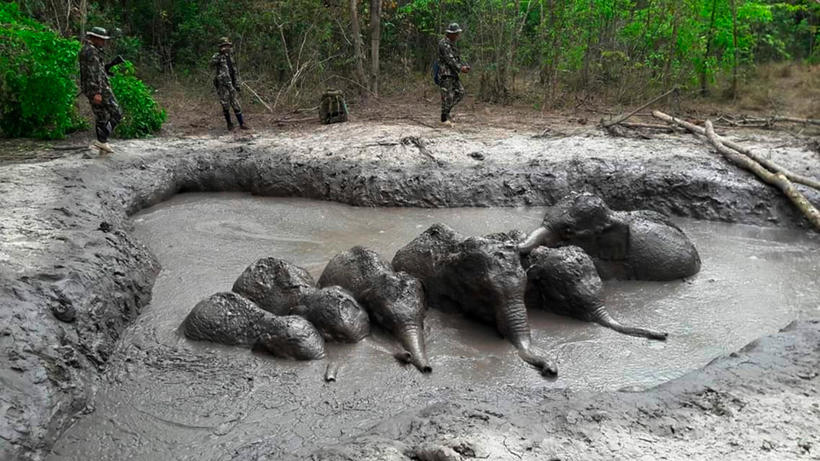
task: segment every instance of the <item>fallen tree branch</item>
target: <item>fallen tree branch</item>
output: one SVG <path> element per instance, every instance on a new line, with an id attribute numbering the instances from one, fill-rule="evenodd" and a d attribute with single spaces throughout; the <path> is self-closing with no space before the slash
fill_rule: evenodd
<path id="1" fill-rule="evenodd" d="M 669 132 L 674 132 L 678 129 L 673 126 L 657 124 L 636 123 L 626 122 L 621 122 L 620 125 L 627 128 L 636 129 L 648 129 L 659 130 Z"/>
<path id="2" fill-rule="evenodd" d="M 313 116 L 315 117 L 310 117 L 295 119 L 281 119 L 273 120 L 273 123 L 297 123 L 311 121 L 317 121 L 319 117 Z"/>
<path id="3" fill-rule="evenodd" d="M 785 116 L 770 116 L 772 117 L 752 118 L 742 118 L 733 122 L 743 125 L 744 124 L 757 124 L 761 123 L 770 126 L 777 122 L 784 122 L 800 124 L 807 124 L 820 125 L 820 120 L 814 119 L 807 119 Z"/>
<path id="4" fill-rule="evenodd" d="M 759 163 L 775 173 L 782 173 L 788 180 L 798 183 L 820 190 L 820 181 L 794 173 L 784 168 L 772 161 L 756 154 L 749 149 L 732 141 L 721 139 L 722 144 L 742 154 Z M 704 128 L 674 117 L 656 110 L 651 115 L 668 123 L 683 127 L 695 134 L 706 135 Z"/>
<path id="5" fill-rule="evenodd" d="M 817 231 L 820 231 L 820 213 L 790 181 L 781 173 L 772 173 L 764 168 L 757 162 L 748 157 L 733 150 L 724 145 L 721 140 L 715 133 L 711 121 L 705 120 L 705 133 L 709 141 L 716 149 L 720 153 L 729 161 L 742 168 L 752 172 L 756 175 L 763 181 L 780 189 L 804 215 Z"/>
<path id="6" fill-rule="evenodd" d="M 677 87 L 673 87 L 673 88 L 659 96 L 649 101 L 630 112 L 615 118 L 615 119 L 605 122 L 604 123 L 603 119 L 601 123 L 604 128 L 608 128 L 621 123 L 640 111 L 671 94 L 677 91 Z"/>
<path id="7" fill-rule="evenodd" d="M 418 149 L 420 153 L 424 155 L 440 167 L 444 164 L 434 156 L 429 150 L 426 146 L 426 142 L 422 139 L 416 136 L 408 136 L 401 139 L 400 142 L 405 145 L 414 145 Z"/>
<path id="8" fill-rule="evenodd" d="M 242 84 L 267 108 L 269 112 L 273 113 L 273 110 L 270 105 L 267 104 L 248 84 L 243 81 Z"/>
<path id="9" fill-rule="evenodd" d="M 51 146 L 51 149 L 57 151 L 65 151 L 80 150 L 89 149 L 89 145 L 64 145 L 60 146 Z"/>

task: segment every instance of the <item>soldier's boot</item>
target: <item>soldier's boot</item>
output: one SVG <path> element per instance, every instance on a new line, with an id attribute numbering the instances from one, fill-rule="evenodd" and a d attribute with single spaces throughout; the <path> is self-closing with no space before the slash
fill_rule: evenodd
<path id="1" fill-rule="evenodd" d="M 233 131 L 234 127 L 234 125 L 231 118 L 230 113 L 227 109 L 223 109 L 223 114 L 227 124 L 227 127 L 228 131 Z"/>
<path id="2" fill-rule="evenodd" d="M 249 130 L 250 128 L 244 122 L 243 116 L 242 112 L 236 111 L 235 114 L 237 119 L 239 123 L 240 129 L 245 130 Z"/>
<path id="3" fill-rule="evenodd" d="M 114 153 L 114 151 L 107 142 L 102 142 L 98 140 L 95 140 L 92 145 L 94 147 L 98 149 L 100 154 L 100 155 L 104 155 Z"/>

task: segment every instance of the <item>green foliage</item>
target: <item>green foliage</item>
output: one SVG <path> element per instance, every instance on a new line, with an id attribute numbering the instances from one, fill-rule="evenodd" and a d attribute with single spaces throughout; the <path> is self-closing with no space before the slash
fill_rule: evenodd
<path id="1" fill-rule="evenodd" d="M 465 31 L 459 44 L 463 55 L 474 67 L 465 83 L 470 91 L 487 100 L 506 101 L 519 95 L 524 81 L 543 96 L 545 105 L 566 100 L 562 91 L 583 91 L 627 101 L 674 85 L 698 90 L 733 82 L 760 62 L 784 60 L 820 61 L 820 3 L 816 0 L 382 0 L 381 69 L 387 83 L 405 84 L 414 72 L 427 75 L 436 53 L 436 44 L 448 22 L 459 22 Z M 103 0 L 88 3 L 88 24 L 122 28 L 126 35 L 114 41 L 115 50 L 144 67 L 210 81 L 207 65 L 219 36 L 230 36 L 243 76 L 253 76 L 255 89 L 275 104 L 288 98 L 287 94 L 311 95 L 334 79 L 332 86 L 355 79 L 350 1 L 306 0 Z M 23 10 L 66 35 L 79 32 L 78 16 L 65 11 L 73 2 L 44 2 L 40 0 L 20 0 Z M 369 51 L 369 0 L 355 0 L 364 51 Z"/>
<path id="2" fill-rule="evenodd" d="M 116 135 L 123 138 L 134 138 L 145 137 L 159 130 L 166 118 L 166 111 L 160 108 L 152 96 L 153 91 L 135 76 L 135 69 L 131 62 L 127 61 L 115 67 L 114 74 L 110 79 L 112 89 L 123 111 L 123 119 L 114 131 Z"/>
<path id="3" fill-rule="evenodd" d="M 27 136 L 50 139 L 63 137 L 67 132 L 83 125 L 76 114 L 74 102 L 78 90 L 73 78 L 77 70 L 77 55 L 80 45 L 76 40 L 62 38 L 47 28 L 23 15 L 15 3 L 1 2 L 0 7 L 0 113 L 0 128 L 5 136 Z"/>

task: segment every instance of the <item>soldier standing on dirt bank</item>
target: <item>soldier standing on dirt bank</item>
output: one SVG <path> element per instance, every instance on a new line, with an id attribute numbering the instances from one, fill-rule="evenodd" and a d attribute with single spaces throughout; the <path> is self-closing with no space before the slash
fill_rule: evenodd
<path id="1" fill-rule="evenodd" d="M 238 98 L 238 94 L 240 91 L 238 70 L 231 55 L 232 44 L 227 37 L 221 37 L 219 44 L 219 52 L 213 55 L 211 61 L 211 65 L 215 71 L 215 76 L 213 82 L 216 88 L 219 99 L 227 125 L 227 129 L 231 132 L 234 128 L 230 113 L 230 109 L 232 106 L 238 122 L 241 129 L 246 130 L 250 128 L 244 123 L 242 111 Z"/>
<path id="2" fill-rule="evenodd" d="M 88 97 L 91 108 L 95 116 L 95 128 L 97 140 L 91 146 L 98 148 L 101 155 L 113 153 L 113 149 L 106 142 L 122 118 L 122 113 L 112 91 L 106 71 L 106 67 L 103 63 L 101 50 L 110 38 L 106 30 L 100 27 L 95 27 L 86 33 L 86 39 L 79 55 L 81 87 L 82 93 Z"/>
<path id="3" fill-rule="evenodd" d="M 464 97 L 464 89 L 459 78 L 459 72 L 466 73 L 470 71 L 470 66 L 462 62 L 456 43 L 462 30 L 457 23 L 451 23 L 445 32 L 446 36 L 440 40 L 438 50 L 438 74 L 441 93 L 441 123 L 447 126 L 453 126 L 452 118 L 450 114 L 452 108 Z"/>

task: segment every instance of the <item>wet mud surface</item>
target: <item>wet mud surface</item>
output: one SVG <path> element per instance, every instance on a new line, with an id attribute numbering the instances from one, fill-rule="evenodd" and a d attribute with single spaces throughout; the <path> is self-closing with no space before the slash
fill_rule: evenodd
<path id="1" fill-rule="evenodd" d="M 183 194 L 134 217 L 136 236 L 153 250 L 163 268 L 155 284 L 152 303 L 125 333 L 95 401 L 95 412 L 73 425 L 56 445 L 51 459 L 227 459 L 261 444 L 270 458 L 305 457 L 318 448 L 365 430 L 396 413 L 421 407 L 452 394 L 454 400 L 503 402 L 512 388 L 537 395 L 549 389 L 612 391 L 622 388 L 643 389 L 666 382 L 741 347 L 759 336 L 774 333 L 793 319 L 820 315 L 820 248 L 818 239 L 799 231 L 683 220 L 678 221 L 700 250 L 704 269 L 692 279 L 679 282 L 607 282 L 607 300 L 615 315 L 631 324 L 648 325 L 671 333 L 667 343 L 624 336 L 602 327 L 546 313 L 532 312 L 533 340 L 558 358 L 560 376 L 550 382 L 518 360 L 513 348 L 491 329 L 461 317 L 430 310 L 426 322 L 426 343 L 434 374 L 425 376 L 392 360 L 390 340 L 381 334 L 355 346 L 331 345 L 331 355 L 345 364 L 338 382 L 327 385 L 320 380 L 326 362 L 294 363 L 241 349 L 194 342 L 181 337 L 176 329 L 195 303 L 214 292 L 230 289 L 236 275 L 261 256 L 275 255 L 305 267 L 317 279 L 328 259 L 356 244 L 368 245 L 390 260 L 394 252 L 434 222 L 444 222 L 469 236 L 539 225 L 543 213 L 541 208 L 435 209 L 360 208 L 301 199 L 269 199 L 236 194 Z M 506 414 L 517 414 L 517 408 L 505 402 L 494 410 Z"/>
<path id="2" fill-rule="evenodd" d="M 158 328 L 152 339 L 141 341 L 129 336 L 139 325 L 161 267 L 156 255 L 135 235 L 132 214 L 185 191 L 242 191 L 260 195 L 322 199 L 363 206 L 440 207 L 477 206 L 536 206 L 550 204 L 570 190 L 595 191 L 615 209 L 645 208 L 691 218 L 805 229 L 806 223 L 776 191 L 721 161 L 697 140 L 672 136 L 646 140 L 614 139 L 593 130 L 549 138 L 533 138 L 534 133 L 497 129 L 442 131 L 409 126 L 352 123 L 318 128 L 311 132 L 213 138 L 160 139 L 117 143 L 118 153 L 109 159 L 83 159 L 79 153 L 47 162 L 0 166 L 0 459 L 40 459 L 47 455 L 66 428 L 99 412 L 113 414 L 95 395 L 134 380 L 148 368 L 166 373 L 166 386 L 190 386 L 190 377 L 228 376 L 237 368 L 231 352 L 192 349 L 191 356 L 174 355 L 175 348 Z M 437 386 L 435 392 L 421 392 L 413 385 L 416 400 L 395 410 L 413 413 L 382 421 L 366 437 L 378 437 L 372 444 L 357 436 L 367 423 L 347 426 L 339 453 L 352 453 L 348 459 L 366 459 L 366 451 L 425 459 L 437 459 L 421 448 L 442 434 L 475 434 L 470 420 L 456 414 L 465 409 L 517 408 L 517 413 L 504 418 L 478 415 L 487 439 L 500 444 L 499 434 L 514 435 L 534 423 L 567 441 L 574 437 L 570 427 L 548 426 L 534 406 L 550 407 L 558 415 L 597 399 L 632 418 L 614 422 L 612 428 L 627 428 L 638 416 L 630 410 L 636 406 L 617 393 L 581 394 L 509 383 L 497 403 L 464 397 L 464 390 Z M 133 404 L 164 425 L 195 426 L 187 437 L 167 442 L 193 445 L 203 427 L 211 431 L 220 455 L 249 459 L 281 450 L 302 449 L 318 430 L 302 430 L 291 446 L 280 448 L 276 433 L 294 426 L 293 409 L 309 403 L 273 389 L 272 383 L 293 380 L 292 386 L 313 386 L 312 396 L 324 392 L 320 380 L 302 379 L 301 372 L 315 376 L 309 365 L 296 371 L 283 366 L 271 372 L 269 358 L 250 356 L 257 366 L 225 380 L 221 391 L 211 386 L 187 397 L 202 409 L 195 421 L 170 419 L 155 406 L 191 408 L 191 402 L 170 401 L 141 406 L 140 393 L 120 399 L 122 405 Z M 759 386 L 754 408 L 778 422 L 798 417 L 818 423 L 809 396 L 816 395 L 816 378 L 783 378 L 817 368 L 817 335 L 818 325 L 808 320 L 764 342 L 747 360 L 761 365 L 738 381 L 732 364 L 708 366 L 700 372 L 704 381 L 713 375 L 727 393 L 736 386 Z M 795 171 L 810 174 L 820 167 L 817 155 L 789 139 L 744 133 L 742 141 Z M 371 406 L 369 388 L 362 384 L 360 406 L 329 398 L 321 403 L 313 399 L 317 427 L 324 424 L 321 415 L 343 413 L 354 422 L 359 409 Z M 252 428 L 254 408 L 280 407 L 280 427 L 260 436 L 229 430 L 234 425 Z M 219 402 L 231 393 L 251 396 L 240 406 L 227 413 Z M 655 315 L 627 302 L 614 313 L 625 316 Z M 394 380 L 423 378 L 385 362 L 384 370 L 394 370 Z M 740 418 L 735 426 L 719 423 L 726 431 L 755 426 L 753 420 Z M 148 443 L 137 432 L 120 446 L 143 447 Z M 774 377 L 763 373 L 765 359 L 777 364 L 782 373 Z M 672 397 L 656 404 L 677 415 L 680 407 Z M 434 413 L 453 430 L 431 431 Z M 783 391 L 796 398 L 787 405 L 771 405 Z M 506 446 L 519 455 L 527 450 L 505 438 Z M 794 436 L 807 433 L 798 423 L 789 425 Z M 658 396 L 651 392 L 634 394 L 649 402 Z M 156 422 L 157 441 L 169 432 Z M 519 459 L 506 451 L 492 459 Z M 820 203 L 820 195 L 807 190 L 809 200 Z M 529 423 L 504 429 L 520 417 Z M 816 297 L 809 286 L 797 292 Z M 419 433 L 418 417 L 429 421 Z M 459 456 L 468 456 L 472 448 L 462 447 Z M 471 342 L 463 337 L 452 346 Z"/>

